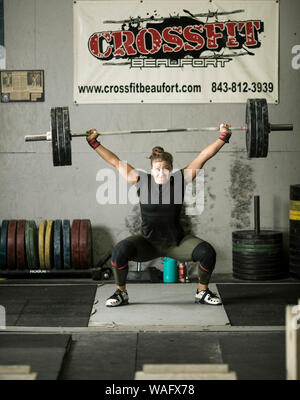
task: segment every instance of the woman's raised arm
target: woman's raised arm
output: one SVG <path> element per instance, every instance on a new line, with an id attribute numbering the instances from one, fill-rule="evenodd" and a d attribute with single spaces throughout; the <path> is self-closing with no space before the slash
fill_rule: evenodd
<path id="1" fill-rule="evenodd" d="M 97 139 L 100 134 L 94 129 L 92 129 L 86 132 L 90 135 L 86 137 L 88 143 L 101 157 L 105 161 L 117 169 L 121 176 L 122 176 L 131 184 L 136 184 L 139 175 L 137 171 L 129 164 L 119 159 L 119 157 L 108 149 L 103 146 Z"/>
<path id="2" fill-rule="evenodd" d="M 230 125 L 226 124 L 220 124 L 220 130 L 221 134 L 219 138 L 214 142 L 202 150 L 196 158 L 187 166 L 183 170 L 184 176 L 186 181 L 190 181 L 194 179 L 199 169 L 203 168 L 204 164 L 211 158 L 223 147 L 225 143 L 228 143 L 231 135 Z"/>

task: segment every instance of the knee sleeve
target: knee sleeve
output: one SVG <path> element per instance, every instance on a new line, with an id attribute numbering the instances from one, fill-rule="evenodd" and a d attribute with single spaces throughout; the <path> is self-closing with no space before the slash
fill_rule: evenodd
<path id="1" fill-rule="evenodd" d="M 198 244 L 193 251 L 192 256 L 193 261 L 198 261 L 200 264 L 200 268 L 205 271 L 209 273 L 211 273 L 214 269 L 216 262 L 216 253 L 213 247 L 207 242 L 203 242 L 199 244 Z"/>
<path id="2" fill-rule="evenodd" d="M 136 253 L 136 249 L 134 244 L 128 240 L 124 239 L 115 245 L 112 252 L 111 262 L 112 266 L 119 270 L 127 269 L 128 267 L 128 261 L 134 257 Z"/>

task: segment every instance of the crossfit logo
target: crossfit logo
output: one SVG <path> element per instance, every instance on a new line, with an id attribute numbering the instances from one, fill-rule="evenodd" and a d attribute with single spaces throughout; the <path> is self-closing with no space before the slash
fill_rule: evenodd
<path id="1" fill-rule="evenodd" d="M 185 185 L 183 183 L 181 174 L 175 174 L 172 183 L 170 178 L 168 182 L 161 185 L 161 192 L 155 190 L 155 185 L 152 179 L 148 182 L 148 175 L 145 171 L 141 170 L 139 182 L 134 185 L 129 185 L 128 181 L 113 170 L 104 168 L 98 171 L 95 179 L 101 183 L 96 192 L 96 202 L 101 205 L 112 204 L 130 204 L 135 205 L 140 202 L 143 204 L 159 204 L 185 204 L 185 211 L 186 215 L 201 215 L 204 209 L 204 169 L 197 170 L 196 177 L 190 182 Z M 186 169 L 183 176 L 188 180 L 191 178 L 192 170 Z M 122 170 L 127 171 L 126 162 L 122 162 Z M 132 170 L 133 178 L 134 179 L 135 172 Z M 127 178 L 130 182 L 130 173 Z M 149 198 L 149 191 L 151 195 Z"/>
<path id="2" fill-rule="evenodd" d="M 232 61 L 233 56 L 255 55 L 252 50 L 261 46 L 259 34 L 264 32 L 264 23 L 260 20 L 239 20 L 235 21 L 229 20 L 223 22 L 219 21 L 220 16 L 241 13 L 245 10 L 234 10 L 230 12 L 212 12 L 197 14 L 193 14 L 187 10 L 183 10 L 184 15 L 178 16 L 161 17 L 154 15 L 144 18 L 138 17 L 120 21 L 106 21 L 102 23 L 121 24 L 120 30 L 95 32 L 88 39 L 88 49 L 93 56 L 101 61 L 120 60 L 124 62 L 125 58 L 130 63 L 132 68 L 157 68 L 161 66 L 168 67 L 183 67 L 187 65 L 194 67 L 206 67 L 210 65 L 224 67 L 226 62 Z M 209 22 L 209 18 L 215 18 L 215 22 Z M 109 65 L 115 64 L 110 61 Z"/>
<path id="3" fill-rule="evenodd" d="M 4 306 L 0 305 L 0 330 L 2 330 L 6 329 L 6 311 Z"/>

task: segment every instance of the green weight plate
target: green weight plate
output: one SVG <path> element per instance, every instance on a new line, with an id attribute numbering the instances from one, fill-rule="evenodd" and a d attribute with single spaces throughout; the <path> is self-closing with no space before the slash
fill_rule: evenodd
<path id="1" fill-rule="evenodd" d="M 285 271 L 281 270 L 283 269 L 281 268 L 276 267 L 272 269 L 262 269 L 264 268 L 258 269 L 253 269 L 247 268 L 247 269 L 240 266 L 234 266 L 233 268 L 233 272 L 240 274 L 254 275 L 258 276 L 263 275 L 267 276 L 268 275 L 270 276 L 282 273 L 282 275 Z"/>
<path id="2" fill-rule="evenodd" d="M 60 158 L 59 151 L 58 136 L 56 120 L 56 108 L 51 108 L 51 133 L 52 137 L 51 139 L 52 145 L 53 165 L 56 166 L 60 166 Z"/>
<path id="3" fill-rule="evenodd" d="M 233 247 L 234 251 L 238 252 L 249 251 L 257 251 L 258 253 L 262 252 L 275 251 L 279 251 L 283 248 L 281 243 L 274 244 L 274 243 L 269 244 L 263 243 L 265 244 L 251 244 L 237 243 L 233 243 Z"/>
<path id="4" fill-rule="evenodd" d="M 233 277 L 238 279 L 247 280 L 256 280 L 254 281 L 263 280 L 268 280 L 279 279 L 283 278 L 288 274 L 282 272 L 271 275 L 260 275 L 260 276 L 242 273 L 239 273 L 233 272 Z"/>
<path id="5" fill-rule="evenodd" d="M 261 264 L 262 265 L 253 264 L 249 265 L 246 264 L 233 262 L 233 269 L 240 269 L 246 272 L 247 273 L 252 271 L 254 274 L 254 272 L 261 273 L 261 271 L 270 272 L 278 270 L 281 271 L 283 270 L 282 264 L 280 263 L 267 265 Z"/>
<path id="6" fill-rule="evenodd" d="M 268 257 L 251 259 L 247 259 L 244 257 L 239 257 L 233 256 L 232 258 L 232 262 L 235 263 L 243 265 L 272 265 L 281 264 L 282 262 L 282 257 L 277 257 L 277 256 L 270 259 Z"/>
<path id="7" fill-rule="evenodd" d="M 261 241 L 276 240 L 282 240 L 282 232 L 275 231 L 269 230 L 261 230 L 259 234 L 258 234 L 253 230 L 246 230 L 244 231 L 236 231 L 232 232 L 232 240 L 233 242 L 237 240 L 255 240 L 256 242 L 257 243 Z"/>
<path id="8" fill-rule="evenodd" d="M 25 230 L 25 240 L 26 254 L 28 267 L 30 270 L 34 270 L 39 269 L 38 245 L 37 229 L 36 225 L 34 221 L 26 221 Z"/>
<path id="9" fill-rule="evenodd" d="M 249 99 L 247 100 L 246 111 L 246 124 L 247 128 L 246 133 L 246 146 L 248 157 L 249 158 L 255 157 L 256 149 L 256 120 L 255 103 L 254 99 Z"/>
<path id="10" fill-rule="evenodd" d="M 65 153 L 65 164 L 63 165 L 72 165 L 71 150 L 71 137 L 70 126 L 69 115 L 69 111 L 68 107 L 64 107 L 62 108 L 63 116 L 63 138 Z"/>

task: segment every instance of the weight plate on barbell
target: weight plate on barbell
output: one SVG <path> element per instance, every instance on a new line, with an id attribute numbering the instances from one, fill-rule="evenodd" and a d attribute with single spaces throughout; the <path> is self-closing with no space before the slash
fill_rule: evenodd
<path id="1" fill-rule="evenodd" d="M 58 145 L 58 138 L 56 122 L 56 108 L 51 108 L 51 137 L 52 145 L 53 165 L 56 166 L 60 166 L 59 148 Z"/>
<path id="2" fill-rule="evenodd" d="M 70 128 L 69 111 L 68 107 L 64 107 L 62 108 L 63 112 L 63 137 L 64 141 L 65 157 L 65 164 L 63 165 L 72 165 L 71 148 L 71 135 Z"/>
<path id="3" fill-rule="evenodd" d="M 255 104 L 254 99 L 249 99 L 247 100 L 246 109 L 246 128 L 247 126 L 246 133 L 246 146 L 248 157 L 249 158 L 255 157 L 256 147 L 256 121 Z"/>
<path id="4" fill-rule="evenodd" d="M 64 166 L 65 164 L 65 147 L 64 132 L 63 115 L 63 111 L 62 107 L 58 107 L 55 109 L 56 119 L 57 139 L 58 143 L 59 161 L 59 166 Z"/>
<path id="5" fill-rule="evenodd" d="M 64 220 L 63 223 L 63 265 L 64 269 L 70 269 L 71 267 L 71 232 L 70 221 L 68 220 Z"/>
<path id="6" fill-rule="evenodd" d="M 0 268 L 2 269 L 6 269 L 7 267 L 7 234 L 9 221 L 7 220 L 3 220 L 1 226 L 0 246 Z"/>
<path id="7" fill-rule="evenodd" d="M 261 138 L 260 136 L 261 142 L 260 153 L 259 157 L 267 157 L 268 153 L 269 136 L 270 130 L 270 126 L 268 116 L 268 107 L 266 99 L 259 99 L 261 107 L 262 121 L 262 127 L 260 131 L 261 133 Z"/>

